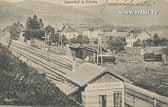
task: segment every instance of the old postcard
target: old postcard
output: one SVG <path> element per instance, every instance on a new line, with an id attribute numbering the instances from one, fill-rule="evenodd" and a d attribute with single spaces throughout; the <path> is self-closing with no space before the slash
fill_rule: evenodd
<path id="1" fill-rule="evenodd" d="M 0 0 L 0 107 L 168 107 L 168 0 Z"/>

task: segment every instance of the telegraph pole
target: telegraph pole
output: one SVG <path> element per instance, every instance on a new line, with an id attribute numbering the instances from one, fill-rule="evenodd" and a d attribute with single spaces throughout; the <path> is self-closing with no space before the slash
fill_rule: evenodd
<path id="1" fill-rule="evenodd" d="M 99 55 L 100 57 L 100 63 L 103 64 L 103 57 L 102 44 L 102 39 L 103 33 L 102 32 L 98 34 L 98 43 L 97 56 L 97 64 L 99 64 Z"/>
<path id="2" fill-rule="evenodd" d="M 63 46 L 63 35 L 61 33 L 60 38 L 60 44 L 62 48 Z"/>
<path id="3" fill-rule="evenodd" d="M 45 37 L 45 49 L 46 47 L 48 51 L 49 48 L 50 42 L 51 33 L 47 34 L 46 32 Z"/>
<path id="4" fill-rule="evenodd" d="M 50 37 L 51 33 L 47 34 L 46 32 L 45 34 L 45 49 L 47 52 L 48 60 L 50 60 L 49 55 L 49 51 L 50 45 L 49 47 L 50 43 L 49 45 L 50 40 Z"/>

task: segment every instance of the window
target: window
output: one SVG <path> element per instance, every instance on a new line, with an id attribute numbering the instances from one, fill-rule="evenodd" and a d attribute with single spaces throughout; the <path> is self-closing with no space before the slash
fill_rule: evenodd
<path id="1" fill-rule="evenodd" d="M 99 98 L 99 107 L 107 107 L 107 96 L 105 95 L 100 95 Z"/>
<path id="2" fill-rule="evenodd" d="M 114 107 L 122 107 L 122 92 L 118 91 L 119 92 L 114 92 L 113 99 L 114 103 Z"/>

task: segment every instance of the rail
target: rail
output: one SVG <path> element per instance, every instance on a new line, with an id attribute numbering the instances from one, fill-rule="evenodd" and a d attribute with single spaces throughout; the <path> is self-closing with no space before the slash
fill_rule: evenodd
<path id="1" fill-rule="evenodd" d="M 168 97 L 162 96 L 153 92 L 146 90 L 142 88 L 136 86 L 129 83 L 125 83 L 125 91 L 130 94 L 132 94 L 132 95 L 140 98 L 145 101 L 147 100 L 148 102 L 153 103 L 153 99 L 157 99 L 156 100 L 161 107 L 163 106 L 161 105 L 166 105 L 168 107 Z"/>

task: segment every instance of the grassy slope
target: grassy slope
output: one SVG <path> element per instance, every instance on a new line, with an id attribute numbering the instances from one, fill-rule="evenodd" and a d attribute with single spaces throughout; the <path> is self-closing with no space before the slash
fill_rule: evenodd
<path id="1" fill-rule="evenodd" d="M 1 84 L 0 91 L 0 105 L 20 105 L 39 106 L 45 106 L 72 107 L 79 107 L 76 103 L 71 100 L 57 88 L 54 84 L 50 83 L 51 82 L 44 77 L 46 76 L 42 74 L 38 74 L 38 72 L 33 72 L 35 71 L 31 68 L 30 68 L 24 63 L 11 54 L 8 50 L 0 46 L 0 86 Z"/>

